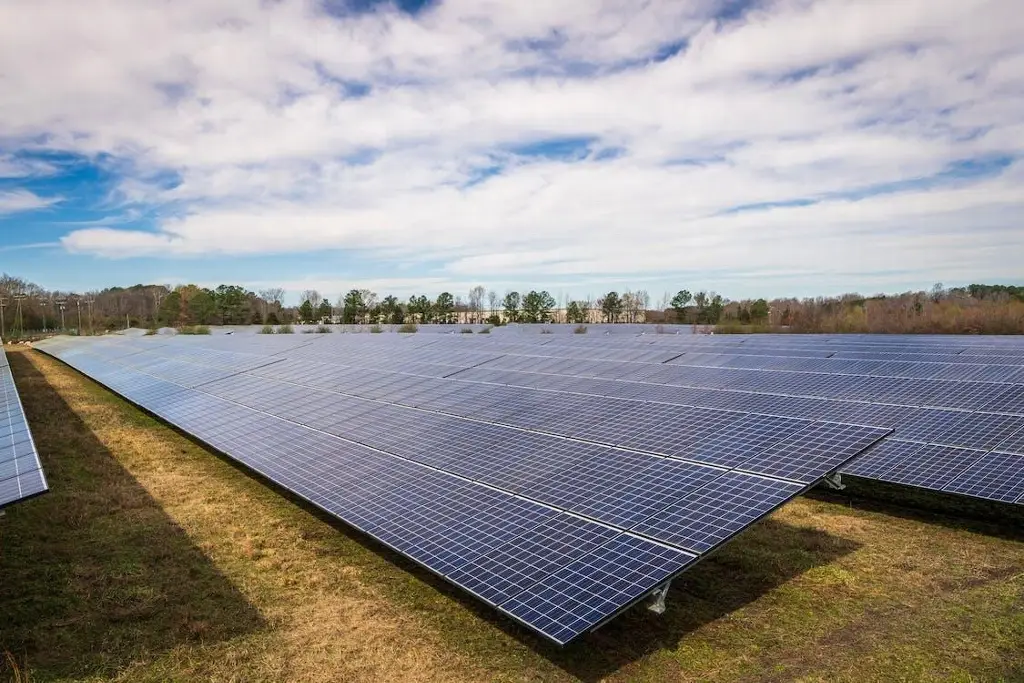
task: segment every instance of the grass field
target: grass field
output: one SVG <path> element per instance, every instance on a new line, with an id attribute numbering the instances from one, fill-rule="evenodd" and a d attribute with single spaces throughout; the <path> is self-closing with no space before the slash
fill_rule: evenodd
<path id="1" fill-rule="evenodd" d="M 839 497 L 798 499 L 674 582 L 664 616 L 637 608 L 566 650 L 549 645 L 434 577 L 268 485 L 127 404 L 64 365 L 40 353 L 19 349 L 8 354 L 53 491 L 43 497 L 11 507 L 0 521 L 0 649 L 8 652 L 0 677 L 23 680 L 224 681 L 564 681 L 577 680 L 696 681 L 879 680 L 1024 681 L 1024 535 L 1006 526 L 975 522 Z"/>

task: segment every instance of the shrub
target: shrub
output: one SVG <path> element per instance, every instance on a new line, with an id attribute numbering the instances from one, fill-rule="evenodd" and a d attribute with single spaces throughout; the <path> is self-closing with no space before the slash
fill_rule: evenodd
<path id="1" fill-rule="evenodd" d="M 262 326 L 258 334 L 274 334 L 274 327 L 268 324 Z"/>
<path id="2" fill-rule="evenodd" d="M 332 329 L 329 326 L 321 324 L 315 329 L 316 333 L 321 334 L 332 333 Z"/>
<path id="3" fill-rule="evenodd" d="M 401 333 L 414 333 L 418 331 L 418 326 L 414 323 L 405 323 L 399 327 L 398 332 Z"/>
<path id="4" fill-rule="evenodd" d="M 546 328 L 543 328 L 540 333 L 543 334 L 552 334 L 552 332 L 550 329 Z"/>
<path id="5" fill-rule="evenodd" d="M 279 334 L 294 334 L 294 328 L 289 324 L 283 324 L 278 327 L 276 333 Z"/>
<path id="6" fill-rule="evenodd" d="M 464 327 L 459 331 L 463 334 L 473 334 L 473 329 L 469 327 Z"/>
<path id="7" fill-rule="evenodd" d="M 478 332 L 478 334 L 490 334 L 492 328 L 490 327 L 485 327 Z"/>
<path id="8" fill-rule="evenodd" d="M 145 336 L 154 336 L 158 334 L 158 332 L 157 328 L 150 328 L 146 330 Z"/>
<path id="9" fill-rule="evenodd" d="M 369 328 L 369 332 L 372 333 L 383 333 L 383 328 L 378 324 L 374 324 Z"/>
<path id="10" fill-rule="evenodd" d="M 196 325 L 194 326 L 186 326 L 178 328 L 178 333 L 184 335 L 210 335 L 211 333 L 209 326 L 203 325 Z"/>
<path id="11" fill-rule="evenodd" d="M 587 329 L 588 329 L 585 325 L 581 324 L 574 328 L 574 333 L 577 334 L 583 334 L 587 333 Z"/>

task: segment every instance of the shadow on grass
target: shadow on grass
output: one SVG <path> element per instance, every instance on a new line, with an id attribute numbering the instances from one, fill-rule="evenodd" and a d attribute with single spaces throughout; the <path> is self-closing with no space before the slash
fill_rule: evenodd
<path id="1" fill-rule="evenodd" d="M 883 482 L 844 475 L 845 491 L 834 491 L 820 486 L 805 494 L 814 499 L 932 525 L 936 525 L 951 529 L 963 530 L 1007 540 L 1024 541 L 1024 505 L 998 502 Z"/>
<path id="2" fill-rule="evenodd" d="M 27 661 L 30 678 L 80 677 L 110 678 L 133 663 L 150 660 L 179 645 L 218 642 L 259 629 L 263 623 L 259 613 L 108 451 L 23 353 L 11 353 L 9 359 L 51 489 L 48 494 L 9 508 L 0 525 L 0 651 L 7 649 L 22 668 Z M 0 676 L 11 673 L 0 662 Z"/>

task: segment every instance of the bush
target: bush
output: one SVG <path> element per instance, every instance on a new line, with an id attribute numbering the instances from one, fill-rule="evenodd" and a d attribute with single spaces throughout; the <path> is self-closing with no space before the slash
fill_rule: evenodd
<path id="1" fill-rule="evenodd" d="M 501 326 L 505 323 L 504 322 L 499 314 L 492 314 L 485 319 L 485 323 L 494 327 Z"/>
<path id="2" fill-rule="evenodd" d="M 473 334 L 473 329 L 469 327 L 464 327 L 459 331 L 463 334 Z"/>
<path id="3" fill-rule="evenodd" d="M 574 328 L 574 333 L 577 334 L 586 334 L 588 329 L 585 325 L 581 324 Z"/>
<path id="4" fill-rule="evenodd" d="M 374 324 L 369 328 L 369 332 L 372 333 L 383 333 L 383 328 L 378 324 Z"/>
<path id="5" fill-rule="evenodd" d="M 258 334 L 274 334 L 274 327 L 268 324 L 267 325 L 263 325 Z"/>
<path id="6" fill-rule="evenodd" d="M 294 328 L 289 324 L 283 324 L 278 327 L 276 333 L 279 334 L 294 334 Z"/>
<path id="7" fill-rule="evenodd" d="M 398 332 L 401 333 L 415 333 L 419 330 L 415 323 L 405 323 L 399 327 Z"/>
<path id="8" fill-rule="evenodd" d="M 485 327 L 478 332 L 478 334 L 490 334 L 491 330 L 491 327 Z"/>
<path id="9" fill-rule="evenodd" d="M 332 333 L 332 329 L 329 326 L 321 324 L 316 328 L 315 332 L 319 334 L 323 334 Z"/>
<path id="10" fill-rule="evenodd" d="M 157 328 L 150 328 L 146 330 L 145 336 L 154 336 L 158 334 L 158 332 Z"/>
<path id="11" fill-rule="evenodd" d="M 186 326 L 178 328 L 178 333 L 184 335 L 210 335 L 211 333 L 209 326 L 203 325 L 196 325 L 194 326 Z"/>
<path id="12" fill-rule="evenodd" d="M 552 333 L 551 329 L 545 328 L 541 330 L 540 334 L 552 334 Z"/>

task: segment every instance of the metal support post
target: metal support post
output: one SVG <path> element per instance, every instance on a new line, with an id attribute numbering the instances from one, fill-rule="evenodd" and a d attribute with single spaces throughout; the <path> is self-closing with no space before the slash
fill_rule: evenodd
<path id="1" fill-rule="evenodd" d="M 665 602 L 667 594 L 672 581 L 667 581 L 651 592 L 649 596 L 651 600 L 648 606 L 649 610 L 657 614 L 664 614 L 666 607 Z"/>

